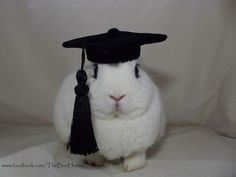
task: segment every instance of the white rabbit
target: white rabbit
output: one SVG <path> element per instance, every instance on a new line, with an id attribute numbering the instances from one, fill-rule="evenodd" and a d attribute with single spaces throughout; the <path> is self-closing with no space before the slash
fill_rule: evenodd
<path id="1" fill-rule="evenodd" d="M 143 69 L 137 64 L 137 60 L 133 60 L 127 62 L 116 64 L 98 64 L 93 77 L 92 70 L 87 70 L 88 76 L 88 84 L 90 88 L 89 94 L 91 107 L 92 118 L 95 136 L 99 150 L 99 153 L 89 155 L 84 157 L 85 162 L 92 165 L 100 166 L 103 162 L 102 158 L 109 160 L 124 158 L 123 166 L 125 171 L 130 171 L 141 168 L 146 164 L 146 150 L 164 135 L 165 127 L 165 115 L 161 103 L 159 90 Z M 76 82 L 75 72 L 67 77 L 62 84 L 55 102 L 54 121 L 55 127 L 63 142 L 67 143 L 70 133 L 71 123 L 73 115 L 73 109 L 75 96 L 74 89 Z"/>

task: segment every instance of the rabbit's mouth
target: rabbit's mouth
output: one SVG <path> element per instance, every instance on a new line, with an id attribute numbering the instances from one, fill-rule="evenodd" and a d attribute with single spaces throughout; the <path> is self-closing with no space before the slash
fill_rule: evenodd
<path id="1" fill-rule="evenodd" d="M 126 113 L 123 111 L 122 110 L 120 107 L 116 106 L 112 112 L 110 113 L 115 117 L 119 117 L 124 114 Z"/>
<path id="2" fill-rule="evenodd" d="M 117 103 L 113 105 L 111 111 L 110 110 L 110 115 L 115 118 L 118 118 L 126 115 L 126 112 L 122 109 L 122 105 Z"/>
<path id="3" fill-rule="evenodd" d="M 113 117 L 118 118 L 120 115 L 119 111 L 114 111 L 113 113 Z"/>
<path id="4" fill-rule="evenodd" d="M 127 104 L 124 102 L 118 103 L 114 102 L 111 104 L 104 105 L 102 104 L 97 104 L 97 102 L 93 102 L 92 107 L 91 106 L 93 115 L 96 119 L 103 119 L 107 120 L 116 119 L 134 119 L 139 117 L 143 115 L 147 111 L 147 107 L 143 106 L 140 106 L 138 107 L 134 105 Z"/>

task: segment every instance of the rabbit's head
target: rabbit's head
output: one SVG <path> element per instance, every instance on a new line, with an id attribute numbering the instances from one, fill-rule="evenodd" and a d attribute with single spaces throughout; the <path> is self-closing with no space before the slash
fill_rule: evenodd
<path id="1" fill-rule="evenodd" d="M 138 117 L 146 112 L 152 99 L 153 91 L 153 83 L 148 76 L 145 71 L 141 68 L 136 60 L 132 60 L 127 62 L 115 64 L 94 64 L 94 75 L 88 81 L 90 88 L 90 100 L 92 113 L 95 118 L 102 119 L 115 119 L 113 118 L 130 119 L 136 118 Z"/>

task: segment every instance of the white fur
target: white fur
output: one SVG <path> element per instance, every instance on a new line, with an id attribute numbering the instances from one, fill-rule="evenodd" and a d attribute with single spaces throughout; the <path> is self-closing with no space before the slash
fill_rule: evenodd
<path id="1" fill-rule="evenodd" d="M 156 140 L 163 136 L 165 128 L 165 118 L 161 103 L 159 91 L 158 89 L 146 73 L 140 67 L 140 78 L 135 78 L 134 69 L 137 61 L 133 60 L 128 62 L 113 65 L 103 64 L 98 64 L 98 76 L 95 80 L 91 75 L 91 70 L 88 70 L 89 76 L 88 83 L 90 87 L 90 94 L 89 92 L 92 115 L 92 118 L 95 135 L 100 152 L 108 160 L 117 159 L 122 157 L 127 158 L 136 152 L 145 152 L 148 148 L 154 144 Z M 75 72 L 67 77 L 62 84 L 55 102 L 54 120 L 55 126 L 62 140 L 66 142 L 69 136 L 75 95 L 73 90 L 76 84 Z M 120 101 L 119 110 L 115 111 L 115 103 L 109 95 L 119 96 L 126 95 Z M 136 168 L 131 168 L 132 170 Z"/>
<path id="2" fill-rule="evenodd" d="M 146 156 L 145 151 L 138 151 L 134 153 L 126 158 L 125 159 L 123 165 L 124 170 L 127 171 L 132 171 L 143 167 L 144 165 L 145 167 L 146 161 Z"/>

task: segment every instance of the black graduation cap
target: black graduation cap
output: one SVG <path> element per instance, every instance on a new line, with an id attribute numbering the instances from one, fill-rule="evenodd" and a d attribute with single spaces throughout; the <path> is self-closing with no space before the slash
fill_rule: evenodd
<path id="1" fill-rule="evenodd" d="M 69 41 L 63 42 L 63 47 L 68 48 L 82 48 L 86 49 L 87 59 L 92 62 L 99 63 L 107 63 L 105 64 L 124 62 L 130 60 L 137 59 L 140 55 L 140 46 L 146 44 L 161 42 L 166 40 L 167 36 L 163 34 L 138 33 L 131 32 L 121 31 L 115 28 L 112 28 L 106 33 L 75 39 Z"/>
<path id="2" fill-rule="evenodd" d="M 67 147 L 70 148 L 71 153 L 77 154 L 86 155 L 97 152 L 98 150 L 96 140 L 94 135 L 91 117 L 91 113 L 88 94 L 89 90 L 88 86 L 86 85 L 87 77 L 86 73 L 83 69 L 84 64 L 85 60 L 85 49 L 86 51 L 87 59 L 92 62 L 102 64 L 109 64 L 123 62 L 136 59 L 140 56 L 140 49 L 142 45 L 161 42 L 166 40 L 167 35 L 163 34 L 141 33 L 137 33 L 124 31 L 120 31 L 116 28 L 112 28 L 106 33 L 79 38 L 64 42 L 62 47 L 69 48 L 83 48 L 82 52 L 81 69 L 77 71 L 76 77 L 78 84 L 75 88 L 76 97 L 75 99 L 73 117 L 71 127 L 71 132 Z"/>

